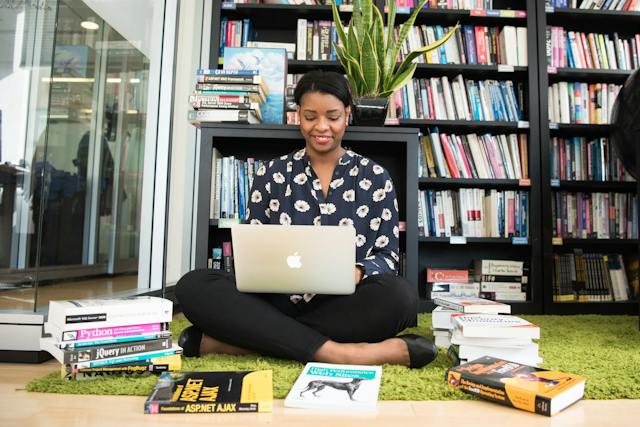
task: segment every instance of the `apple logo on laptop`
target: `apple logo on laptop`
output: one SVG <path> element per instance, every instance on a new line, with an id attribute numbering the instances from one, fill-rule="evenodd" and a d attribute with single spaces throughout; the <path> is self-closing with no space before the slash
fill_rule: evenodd
<path id="1" fill-rule="evenodd" d="M 302 268 L 301 256 L 296 251 L 293 255 L 289 255 L 286 260 L 289 267 L 290 268 L 294 269 L 298 269 Z"/>

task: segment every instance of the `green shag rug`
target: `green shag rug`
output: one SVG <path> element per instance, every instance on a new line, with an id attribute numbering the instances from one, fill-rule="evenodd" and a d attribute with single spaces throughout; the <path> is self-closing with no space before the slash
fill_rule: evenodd
<path id="1" fill-rule="evenodd" d="M 638 318 L 631 316 L 601 316 L 595 315 L 573 316 L 531 316 L 523 317 L 541 327 L 540 353 L 544 360 L 542 367 L 578 374 L 587 378 L 585 399 L 640 399 L 640 333 L 638 329 Z M 400 366 L 384 365 L 380 400 L 449 400 L 470 399 L 468 395 L 449 388 L 444 380 L 445 371 L 452 365 L 442 348 L 436 360 L 424 368 L 414 370 Z M 301 363 L 257 356 L 238 356 L 209 355 L 198 358 L 183 358 L 183 371 L 198 371 L 273 369 L 274 399 L 284 398 L 303 367 Z M 63 380 L 57 372 L 29 382 L 26 387 L 28 391 L 73 394 L 124 395 L 149 395 L 156 382 L 156 376 L 133 378 L 124 377 L 82 381 Z M 420 314 L 418 327 L 405 331 L 432 336 L 430 314 Z M 175 338 L 189 322 L 180 314 L 170 326 Z"/>

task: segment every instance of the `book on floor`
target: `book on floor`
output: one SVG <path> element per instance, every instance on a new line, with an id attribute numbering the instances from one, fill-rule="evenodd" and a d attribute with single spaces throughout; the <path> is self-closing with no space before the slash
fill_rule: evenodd
<path id="1" fill-rule="evenodd" d="M 548 416 L 553 415 L 579 400 L 584 396 L 585 379 L 580 376 L 552 370 L 547 370 L 512 362 L 489 356 L 485 356 L 462 365 L 447 369 L 446 378 L 449 385 L 481 398 L 516 408 Z"/>
<path id="2" fill-rule="evenodd" d="M 433 299 L 434 304 L 462 313 L 486 313 L 491 314 L 510 313 L 511 309 L 510 305 L 494 301 L 481 298 L 467 297 L 450 297 L 442 296 Z"/>
<path id="3" fill-rule="evenodd" d="M 376 407 L 383 369 L 379 366 L 345 365 L 308 362 L 289 392 L 284 403 L 285 407 L 305 408 L 350 409 L 372 410 Z"/>
<path id="4" fill-rule="evenodd" d="M 149 414 L 176 413 L 228 413 L 251 412 L 271 412 L 273 404 L 272 370 L 258 370 L 256 371 L 183 372 L 165 372 L 161 374 L 155 387 L 145 402 L 144 407 L 144 413 Z"/>
<path id="5" fill-rule="evenodd" d="M 454 327 L 454 332 L 461 332 L 462 336 L 468 338 L 476 337 L 485 338 L 507 338 L 538 339 L 540 336 L 540 328 L 524 319 L 515 316 L 507 315 L 477 314 L 455 314 L 451 316 Z"/>
<path id="6" fill-rule="evenodd" d="M 170 300 L 151 296 L 139 296 L 126 298 L 106 299 L 60 300 L 50 301 L 47 322 L 59 330 L 80 329 L 114 326 L 172 322 L 173 304 Z"/>

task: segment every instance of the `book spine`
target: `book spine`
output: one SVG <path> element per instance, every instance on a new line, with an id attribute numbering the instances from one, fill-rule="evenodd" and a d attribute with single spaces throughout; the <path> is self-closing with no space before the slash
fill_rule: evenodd
<path id="1" fill-rule="evenodd" d="M 166 323 L 157 323 L 117 326 L 67 330 L 55 330 L 53 324 L 47 323 L 44 331 L 51 334 L 56 341 L 65 342 L 72 342 L 87 341 L 99 339 L 108 339 L 122 337 L 138 336 L 143 334 L 160 333 L 166 329 Z"/>
<path id="2" fill-rule="evenodd" d="M 135 354 L 121 357 L 117 357 L 100 360 L 78 362 L 71 365 L 77 369 L 86 368 L 91 368 L 136 362 L 165 356 L 169 356 L 180 353 L 179 347 L 173 347 L 173 348 L 144 353 Z"/>
<path id="3" fill-rule="evenodd" d="M 150 352 L 171 348 L 171 338 L 165 338 L 156 340 L 100 346 L 96 347 L 78 349 L 64 352 L 64 359 L 63 363 L 68 364 L 79 362 L 96 361 L 128 355 L 132 355 L 145 352 Z"/>
<path id="4" fill-rule="evenodd" d="M 137 335 L 115 338 L 100 339 L 84 341 L 63 343 L 59 344 L 58 347 L 62 349 L 70 350 L 87 347 L 121 343 L 129 343 L 139 341 L 143 341 L 167 338 L 171 336 L 171 332 L 167 330 L 162 332 L 147 334 Z"/>

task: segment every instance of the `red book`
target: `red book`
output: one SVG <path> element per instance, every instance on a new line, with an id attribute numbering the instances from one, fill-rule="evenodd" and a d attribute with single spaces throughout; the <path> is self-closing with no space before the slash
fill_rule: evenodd
<path id="1" fill-rule="evenodd" d="M 439 269 L 427 268 L 427 282 L 432 283 L 438 282 L 459 283 L 468 283 L 469 277 L 468 270 Z"/>
<path id="2" fill-rule="evenodd" d="M 445 157 L 450 173 L 453 178 L 460 178 L 460 174 L 457 167 L 452 149 L 450 145 L 449 146 L 449 141 L 447 135 L 441 132 L 440 137 L 442 146 Z"/>
<path id="3" fill-rule="evenodd" d="M 475 26 L 474 28 L 476 44 L 477 56 L 478 64 L 488 64 L 487 48 L 486 43 L 486 38 L 485 34 L 487 31 L 486 27 L 480 26 Z"/>

